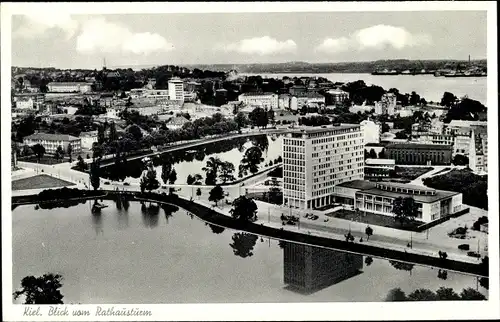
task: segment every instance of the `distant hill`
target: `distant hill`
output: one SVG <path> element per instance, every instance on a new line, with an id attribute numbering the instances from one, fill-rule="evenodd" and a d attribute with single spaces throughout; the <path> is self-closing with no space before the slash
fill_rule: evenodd
<path id="1" fill-rule="evenodd" d="M 459 64 L 468 64 L 468 60 L 416 60 L 399 59 L 395 60 L 382 60 L 363 62 L 318 63 L 296 62 L 252 64 L 207 64 L 183 65 L 189 68 L 193 68 L 223 71 L 235 70 L 240 73 L 370 73 L 378 69 L 393 69 L 397 70 L 418 69 L 426 69 L 431 70 L 443 68 L 454 68 Z M 486 66 L 486 60 L 475 60 L 470 63 L 480 66 Z"/>

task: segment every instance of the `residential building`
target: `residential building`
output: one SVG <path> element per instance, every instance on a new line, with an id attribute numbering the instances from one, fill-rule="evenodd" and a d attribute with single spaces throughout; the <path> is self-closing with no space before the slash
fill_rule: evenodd
<path id="1" fill-rule="evenodd" d="M 395 170 L 395 159 L 366 159 L 365 161 L 364 174 L 364 178 L 368 180 L 378 180 L 384 178 L 388 178 L 391 171 Z"/>
<path id="2" fill-rule="evenodd" d="M 462 199 L 462 193 L 432 189 L 427 187 L 414 185 L 390 182 L 377 182 L 373 188 L 367 187 L 359 187 L 355 193 L 355 208 L 362 212 L 369 212 L 394 217 L 392 212 L 394 200 L 399 197 L 405 198 L 410 197 L 414 199 L 418 208 L 416 220 L 426 223 L 434 221 L 446 216 L 448 216 L 463 210 Z M 347 187 L 354 187 L 346 182 Z"/>
<path id="3" fill-rule="evenodd" d="M 297 105 L 298 109 L 302 108 L 302 106 L 306 105 L 310 106 L 316 104 L 320 105 L 325 105 L 325 96 L 315 92 L 307 92 L 309 93 L 304 93 L 296 95 L 297 99 Z"/>
<path id="4" fill-rule="evenodd" d="M 278 108 L 281 109 L 290 109 L 291 97 L 289 94 L 280 94 L 278 97 Z"/>
<path id="5" fill-rule="evenodd" d="M 283 140 L 283 170 L 284 184 L 283 203 L 293 208 L 310 209 L 326 206 L 333 203 L 333 189 L 335 185 L 343 182 L 363 178 L 364 174 L 364 144 L 363 133 L 360 125 L 350 125 L 346 124 L 338 126 L 311 127 L 294 130 L 286 135 Z"/>
<path id="6" fill-rule="evenodd" d="M 81 132 L 79 136 L 79 137 L 81 140 L 81 147 L 84 149 L 92 149 L 93 144 L 97 142 L 98 142 L 98 131 L 90 131 L 86 132 Z"/>
<path id="7" fill-rule="evenodd" d="M 83 93 L 90 92 L 92 84 L 91 83 L 75 82 L 52 82 L 46 85 L 48 86 L 49 92 L 58 93 Z"/>
<path id="8" fill-rule="evenodd" d="M 180 78 L 174 77 L 175 78 L 171 78 L 168 82 L 168 93 L 170 100 L 175 100 L 179 101 L 184 102 L 184 84 L 182 80 Z"/>
<path id="9" fill-rule="evenodd" d="M 345 280 L 358 274 L 363 267 L 363 256 L 329 249 L 300 244 L 288 242 L 284 242 L 283 252 L 284 264 L 284 283 L 292 287 L 305 292 L 317 291 Z"/>
<path id="10" fill-rule="evenodd" d="M 327 91 L 325 95 L 325 102 L 327 106 L 334 105 L 342 104 L 345 101 L 349 99 L 349 93 L 344 91 L 340 89 L 332 89 L 328 91 Z"/>
<path id="11" fill-rule="evenodd" d="M 278 95 L 274 93 L 266 92 L 268 93 L 256 92 L 252 92 L 248 93 L 244 93 L 238 96 L 238 100 L 249 106 L 253 106 L 257 107 L 277 109 L 278 107 Z"/>
<path id="12" fill-rule="evenodd" d="M 378 124 L 370 120 L 365 120 L 359 123 L 362 127 L 364 136 L 364 142 L 365 144 L 370 143 L 379 143 L 380 141 L 381 130 L 381 126 Z"/>
<path id="13" fill-rule="evenodd" d="M 307 93 L 307 87 L 303 86 L 293 86 L 289 88 L 289 94 L 293 96 L 297 96 L 302 94 Z"/>
<path id="14" fill-rule="evenodd" d="M 452 146 L 450 145 L 427 144 L 411 143 L 391 143 L 386 146 L 386 155 L 391 159 L 395 159 L 397 164 L 420 165 L 447 165 L 451 164 L 452 156 Z"/>
<path id="15" fill-rule="evenodd" d="M 19 98 L 15 103 L 15 107 L 18 109 L 33 109 L 34 107 L 34 103 L 32 98 L 28 97 L 21 97 L 23 98 Z"/>
<path id="16" fill-rule="evenodd" d="M 437 134 L 428 132 L 412 138 L 416 141 L 423 144 L 431 144 L 450 145 L 454 145 L 455 139 L 456 138 L 452 135 L 444 134 Z"/>
<path id="17" fill-rule="evenodd" d="M 187 102 L 195 102 L 197 98 L 197 96 L 196 92 L 184 92 L 184 101 Z"/>
<path id="18" fill-rule="evenodd" d="M 15 94 L 13 97 L 13 102 L 15 102 L 16 108 L 28 108 L 26 109 L 32 108 L 39 109 L 44 105 L 45 101 L 45 94 L 43 93 L 18 93 L 20 94 Z M 23 102 L 18 105 L 17 102 L 19 101 Z M 32 103 L 30 102 L 29 101 L 31 99 Z M 30 107 L 31 105 L 32 104 L 32 107 Z"/>
<path id="19" fill-rule="evenodd" d="M 170 119 L 166 124 L 167 128 L 172 129 L 177 129 L 182 128 L 183 125 L 191 121 L 188 120 L 188 119 L 183 116 L 178 116 Z"/>
<path id="20" fill-rule="evenodd" d="M 396 95 L 393 93 L 384 93 L 380 101 L 375 103 L 375 114 L 380 115 L 394 115 L 394 113 L 397 101 Z"/>
<path id="21" fill-rule="evenodd" d="M 488 171 L 487 135 L 483 133 L 477 133 L 477 135 L 473 129 L 471 135 L 469 146 L 469 151 L 468 155 L 469 161 L 469 168 L 473 171 L 477 173 L 487 173 Z"/>
<path id="22" fill-rule="evenodd" d="M 37 144 L 41 144 L 45 149 L 46 153 L 50 154 L 54 154 L 60 145 L 66 153 L 69 145 L 71 145 L 73 153 L 77 153 L 81 152 L 81 139 L 70 135 L 56 134 L 40 133 L 36 133 L 29 136 L 24 137 L 23 141 L 24 145 L 32 146 Z"/>

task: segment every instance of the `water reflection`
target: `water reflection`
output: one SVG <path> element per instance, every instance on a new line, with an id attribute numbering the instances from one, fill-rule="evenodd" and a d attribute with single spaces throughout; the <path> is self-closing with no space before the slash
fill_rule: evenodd
<path id="1" fill-rule="evenodd" d="M 409 272 L 411 276 L 412 275 L 412 271 L 415 265 L 410 263 L 401 262 L 399 261 L 389 260 L 389 262 L 392 266 L 398 270 L 410 271 Z"/>
<path id="2" fill-rule="evenodd" d="M 173 213 L 178 211 L 179 209 L 178 207 L 173 205 L 167 204 L 162 204 L 161 207 L 163 209 L 165 216 L 165 218 L 168 225 L 169 218 L 173 216 Z"/>
<path id="3" fill-rule="evenodd" d="M 223 227 L 207 223 L 209 224 L 206 224 L 210 227 L 212 232 L 216 234 L 220 234 L 224 232 L 225 230 L 225 228 Z"/>
<path id="4" fill-rule="evenodd" d="M 296 291 L 301 293 L 310 294 L 333 285 L 360 274 L 363 267 L 363 256 L 359 255 L 306 245 L 287 242 L 283 242 L 284 266 L 284 282 L 289 290 Z"/>
<path id="5" fill-rule="evenodd" d="M 235 233 L 232 237 L 232 241 L 234 241 L 230 245 L 233 250 L 234 255 L 244 258 L 253 256 L 253 250 L 256 243 L 258 239 L 257 235 L 246 233 Z"/>
<path id="6" fill-rule="evenodd" d="M 96 213 L 92 213 L 91 215 L 92 225 L 95 231 L 96 235 L 103 234 L 103 225 L 102 216 L 100 212 Z"/>
<path id="7" fill-rule="evenodd" d="M 371 265 L 373 262 L 373 258 L 370 256 L 366 256 L 365 259 L 365 264 L 367 267 Z"/>
<path id="8" fill-rule="evenodd" d="M 146 228 L 154 228 L 158 226 L 159 220 L 159 216 L 160 206 L 157 204 L 151 203 L 141 202 L 141 207 L 142 219 L 143 223 Z"/>

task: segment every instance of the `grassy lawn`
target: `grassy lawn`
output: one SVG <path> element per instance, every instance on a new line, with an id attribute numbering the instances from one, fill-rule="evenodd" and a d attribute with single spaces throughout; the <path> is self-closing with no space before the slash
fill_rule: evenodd
<path id="1" fill-rule="evenodd" d="M 399 221 L 397 221 L 392 217 L 382 215 L 368 212 L 361 212 L 358 216 L 355 211 L 341 209 L 341 210 L 334 212 L 326 214 L 328 216 L 343 219 L 355 221 L 365 223 L 376 226 L 380 226 L 398 229 L 405 230 L 415 230 L 415 228 L 423 224 L 423 222 L 417 221 L 410 223 L 405 223 L 402 227 Z"/>
<path id="2" fill-rule="evenodd" d="M 422 175 L 434 169 L 433 167 L 404 167 L 396 166 L 395 169 L 395 178 L 400 178 L 409 180 L 413 180 Z"/>
<path id="3" fill-rule="evenodd" d="M 40 189 L 43 188 L 51 188 L 69 186 L 73 186 L 74 184 L 63 180 L 46 175 L 37 175 L 32 177 L 16 180 L 12 182 L 12 190 Z"/>

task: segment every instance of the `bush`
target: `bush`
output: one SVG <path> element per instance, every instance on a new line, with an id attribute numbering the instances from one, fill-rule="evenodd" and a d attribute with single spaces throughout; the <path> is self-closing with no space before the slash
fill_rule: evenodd
<path id="1" fill-rule="evenodd" d="M 467 256 L 476 258 L 480 258 L 481 256 L 481 255 L 473 251 L 469 251 L 467 254 Z"/>
<path id="2" fill-rule="evenodd" d="M 470 248 L 469 244 L 461 244 L 457 247 L 459 248 L 457 249 L 464 250 L 468 251 Z"/>
<path id="3" fill-rule="evenodd" d="M 488 223 L 488 218 L 486 216 L 482 216 L 476 221 L 474 223 L 472 227 L 473 230 L 479 231 L 482 224 L 484 224 Z"/>

